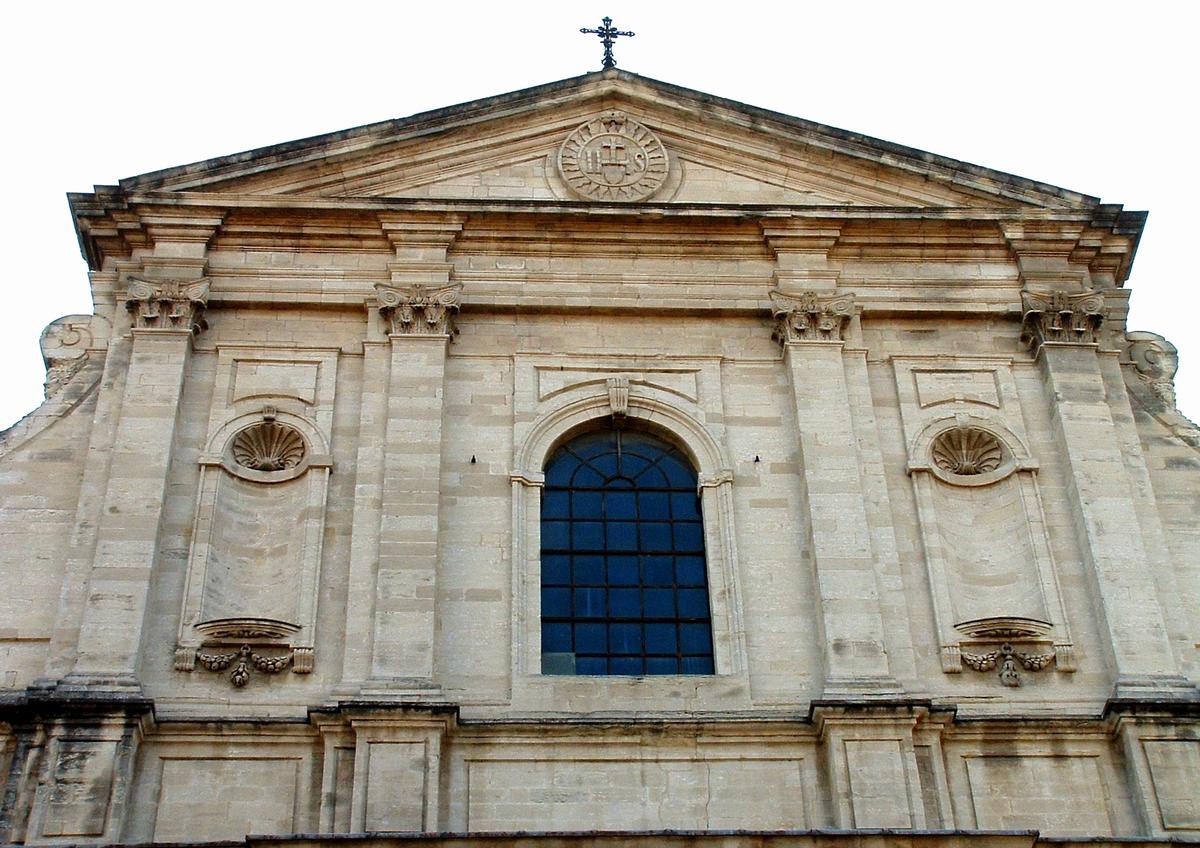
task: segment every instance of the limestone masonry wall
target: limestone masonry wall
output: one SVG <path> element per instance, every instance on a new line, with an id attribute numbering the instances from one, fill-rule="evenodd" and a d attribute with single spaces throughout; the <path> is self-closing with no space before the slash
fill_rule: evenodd
<path id="1" fill-rule="evenodd" d="M 47 402 L 0 437 L 0 840 L 26 844 L 237 841 L 249 834 L 415 832 L 885 829 L 1023 831 L 1080 839 L 1200 835 L 1200 430 L 1174 408 L 1175 348 L 1151 332 L 1126 332 L 1127 276 L 1143 218 L 1083 196 L 930 156 L 914 157 L 820 128 L 611 70 L 455 113 L 333 135 L 323 142 L 139 177 L 73 200 L 90 272 L 97 314 L 59 319 L 45 333 Z M 576 434 L 612 428 L 653 433 L 681 450 L 697 473 L 715 673 L 632 676 L 555 674 L 542 646 L 542 506 L 548 457 Z M 636 181 L 601 170 L 589 133 L 644 150 Z"/>

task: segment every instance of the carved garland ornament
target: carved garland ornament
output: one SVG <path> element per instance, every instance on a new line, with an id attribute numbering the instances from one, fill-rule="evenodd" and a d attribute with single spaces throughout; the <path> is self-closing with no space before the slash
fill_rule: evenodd
<path id="1" fill-rule="evenodd" d="M 381 285 L 376 286 L 378 305 L 381 314 L 389 323 L 390 333 L 394 335 L 453 335 L 456 331 L 453 325 L 453 315 L 460 310 L 461 286 L 457 284 L 434 288 L 417 284 L 407 288 L 398 288 Z"/>
<path id="2" fill-rule="evenodd" d="M 659 139 L 652 131 L 618 111 L 609 111 L 579 126 L 563 142 L 558 155 L 558 168 L 563 179 L 572 190 L 590 200 L 628 202 L 646 199 L 660 189 L 667 179 L 669 166 L 667 152 Z"/>
<path id="3" fill-rule="evenodd" d="M 996 649 L 982 654 L 975 654 L 965 651 L 960 652 L 962 663 L 976 671 L 983 672 L 999 669 L 998 676 L 1003 685 L 1011 687 L 1021 686 L 1021 677 L 1018 670 L 1018 664 L 1029 671 L 1039 671 L 1047 667 L 1055 657 L 1055 653 L 1027 653 L 1016 651 L 1010 643 L 1005 642 Z"/>
<path id="4" fill-rule="evenodd" d="M 777 322 L 773 337 L 782 343 L 817 341 L 841 341 L 854 312 L 854 294 L 822 296 L 813 291 L 807 291 L 798 296 L 787 295 L 774 289 L 770 294 L 773 315 Z"/>

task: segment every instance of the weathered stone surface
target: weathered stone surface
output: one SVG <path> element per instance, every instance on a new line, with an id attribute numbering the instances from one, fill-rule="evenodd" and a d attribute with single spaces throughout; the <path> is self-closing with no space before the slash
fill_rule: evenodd
<path id="1" fill-rule="evenodd" d="M 27 844 L 185 842 L 320 845 L 331 835 L 375 848 L 411 841 L 373 831 L 433 833 L 421 844 L 1027 848 L 1053 836 L 1055 846 L 1199 834 L 1200 430 L 1173 408 L 1176 351 L 1165 338 L 1124 328 L 1129 268 L 1145 216 L 1064 190 L 611 70 L 405 119 L 141 176 L 70 199 L 92 279 L 96 315 L 64 317 L 46 329 L 47 402 L 0 438 L 0 840 Z M 565 675 L 587 650 L 543 645 L 543 523 L 548 457 L 578 435 L 598 430 L 647 431 L 679 449 L 696 474 L 671 510 L 700 510 L 691 544 L 702 546 L 713 674 Z M 680 543 L 659 526 L 641 544 L 640 581 Z M 622 562 L 611 547 L 604 578 L 617 593 Z M 696 589 L 677 562 L 665 583 Z M 606 606 L 589 627 L 620 617 Z"/>

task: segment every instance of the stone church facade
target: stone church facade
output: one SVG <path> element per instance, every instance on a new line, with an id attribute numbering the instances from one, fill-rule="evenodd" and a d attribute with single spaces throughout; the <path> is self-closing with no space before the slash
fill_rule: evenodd
<path id="1" fill-rule="evenodd" d="M 871 831 L 878 844 L 931 830 L 934 844 L 1200 835 L 1200 431 L 1174 408 L 1175 348 L 1155 333 L 1126 331 L 1127 277 L 1146 217 L 1095 198 L 611 70 L 473 103 L 123 180 L 70 198 L 96 309 L 54 321 L 43 334 L 47 401 L 0 438 L 0 841 L 31 844 L 214 841 L 273 834 L 316 844 L 319 834 L 623 831 L 644 842 L 704 842 L 712 831 L 781 831 L 752 844 L 817 845 L 816 831 Z M 543 840 L 543 844 L 590 844 L 597 834 Z"/>

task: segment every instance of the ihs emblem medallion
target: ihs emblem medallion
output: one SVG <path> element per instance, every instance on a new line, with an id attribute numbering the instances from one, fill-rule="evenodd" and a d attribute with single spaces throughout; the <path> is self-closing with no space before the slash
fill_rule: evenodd
<path id="1" fill-rule="evenodd" d="M 668 176 L 668 156 L 663 144 L 652 131 L 620 112 L 609 111 L 581 125 L 569 135 L 560 148 L 558 159 L 559 170 L 567 185 L 578 194 L 592 200 L 626 202 L 646 199 L 662 187 Z"/>

